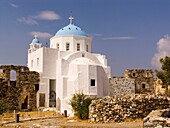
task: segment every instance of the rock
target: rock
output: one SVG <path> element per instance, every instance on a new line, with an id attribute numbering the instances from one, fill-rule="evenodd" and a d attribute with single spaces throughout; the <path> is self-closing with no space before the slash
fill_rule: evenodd
<path id="1" fill-rule="evenodd" d="M 164 113 L 166 112 L 170 112 L 170 109 L 164 109 L 162 110 L 155 110 L 150 113 L 145 119 L 144 117 L 144 128 L 170 128 L 170 125 L 169 121 L 170 121 L 169 115 L 166 115 L 165 117 Z M 154 127 L 147 125 L 150 124 L 154 126 Z"/>
<path id="2" fill-rule="evenodd" d="M 105 98 L 92 101 L 91 105 L 89 107 L 89 117 L 91 122 L 121 122 L 127 120 L 125 119 L 129 119 L 133 120 L 139 118 L 143 118 L 147 116 L 152 110 L 160 109 L 164 109 L 169 107 L 170 103 L 166 97 L 154 95 L 141 94 L 138 94 L 134 95 L 126 95 L 109 97 L 105 97 Z M 148 118 L 147 120 L 144 122 L 147 122 Z"/>
<path id="3" fill-rule="evenodd" d="M 76 122 L 76 120 L 69 120 L 66 122 Z"/>
<path id="4" fill-rule="evenodd" d="M 152 123 L 148 123 L 150 122 L 146 123 L 145 122 L 144 127 L 154 127 L 154 124 Z"/>

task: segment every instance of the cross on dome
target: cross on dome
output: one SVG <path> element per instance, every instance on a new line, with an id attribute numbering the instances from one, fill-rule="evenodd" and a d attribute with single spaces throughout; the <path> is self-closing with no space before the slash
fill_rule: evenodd
<path id="1" fill-rule="evenodd" d="M 88 36 L 81 28 L 73 24 L 73 19 L 74 19 L 72 15 L 71 14 L 69 18 L 68 18 L 70 22 L 68 25 L 60 29 L 55 35 L 56 36 L 68 36 L 66 35 L 73 36 Z"/>
<path id="2" fill-rule="evenodd" d="M 34 35 L 34 38 L 38 38 L 38 36 L 36 35 Z"/>
<path id="3" fill-rule="evenodd" d="M 33 38 L 32 43 L 40 43 L 40 42 L 37 35 L 34 35 L 34 40 Z"/>
<path id="4" fill-rule="evenodd" d="M 73 22 L 74 17 L 70 16 L 69 18 L 70 22 L 71 25 Z"/>

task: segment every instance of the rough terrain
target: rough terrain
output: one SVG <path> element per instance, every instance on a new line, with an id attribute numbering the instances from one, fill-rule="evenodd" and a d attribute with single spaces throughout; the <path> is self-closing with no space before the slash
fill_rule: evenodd
<path id="1" fill-rule="evenodd" d="M 143 123 L 142 120 L 139 120 L 131 122 L 113 123 L 90 123 L 86 120 L 87 121 L 82 121 L 70 118 L 58 117 L 59 118 L 47 119 L 40 120 L 28 121 L 16 123 L 12 123 L 1 126 L 0 127 L 3 128 L 141 128 L 143 127 Z"/>

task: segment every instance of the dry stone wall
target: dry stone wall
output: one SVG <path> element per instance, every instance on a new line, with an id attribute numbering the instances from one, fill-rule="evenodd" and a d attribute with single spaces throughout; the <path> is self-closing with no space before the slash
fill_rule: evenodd
<path id="1" fill-rule="evenodd" d="M 36 108 L 36 94 L 39 88 L 39 73 L 38 73 L 34 71 L 29 71 L 28 67 L 24 66 L 6 65 L 1 65 L 0 68 L 0 100 L 2 100 L 7 103 L 8 103 L 15 109 L 29 109 Z M 11 71 L 15 72 L 14 73 L 14 76 L 11 75 Z M 16 80 L 12 80 L 11 77 L 14 77 L 15 79 Z"/>
<path id="2" fill-rule="evenodd" d="M 124 121 L 128 119 L 132 119 L 133 120 L 139 118 L 143 118 L 147 116 L 152 110 L 160 109 L 164 109 L 169 107 L 170 103 L 168 99 L 166 97 L 155 95 L 137 94 L 139 95 L 124 95 L 120 96 L 108 97 L 101 99 L 93 100 L 90 106 L 89 107 L 89 118 L 90 122 L 120 122 Z"/>
<path id="3" fill-rule="evenodd" d="M 110 83 L 109 90 L 111 90 L 109 95 L 112 96 L 116 95 L 129 94 L 135 94 L 135 80 L 131 78 L 114 77 L 113 77 L 110 79 Z"/>

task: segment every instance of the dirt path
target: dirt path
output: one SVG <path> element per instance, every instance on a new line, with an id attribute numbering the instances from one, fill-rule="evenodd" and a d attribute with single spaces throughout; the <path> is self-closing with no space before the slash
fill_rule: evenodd
<path id="1" fill-rule="evenodd" d="M 28 121 L 17 123 L 13 123 L 7 124 L 3 126 L 0 126 L 2 128 L 142 128 L 143 126 L 142 121 L 131 122 L 115 123 L 101 123 L 93 124 L 95 123 L 90 123 L 87 121 L 78 121 L 66 118 L 55 118 L 51 119 L 46 119 L 40 120 Z"/>

